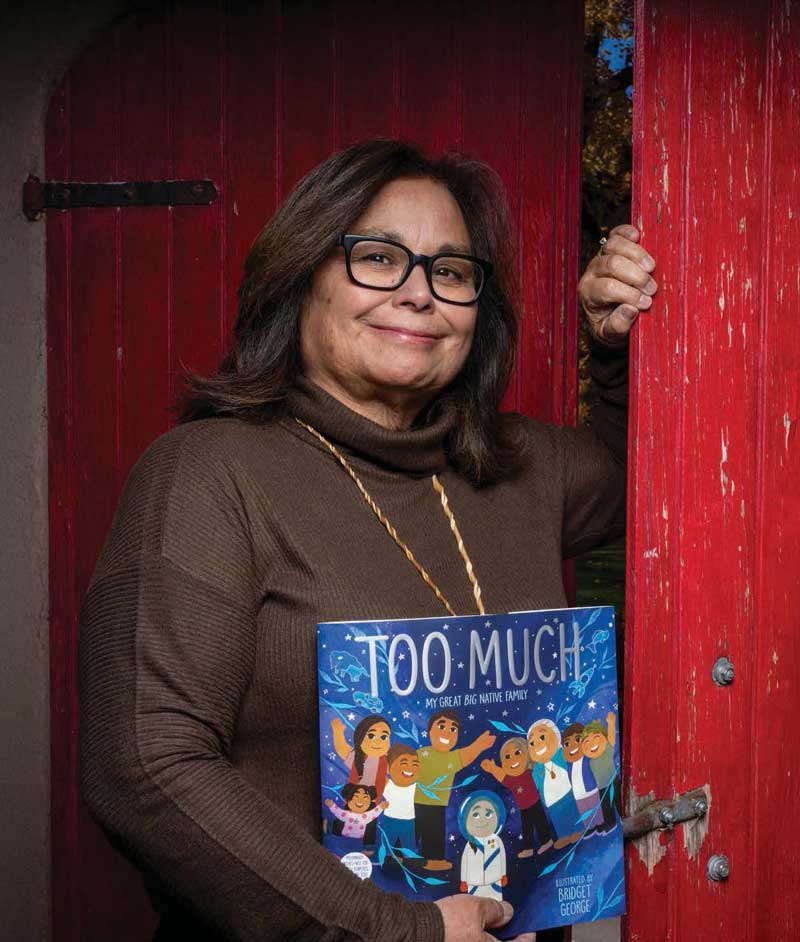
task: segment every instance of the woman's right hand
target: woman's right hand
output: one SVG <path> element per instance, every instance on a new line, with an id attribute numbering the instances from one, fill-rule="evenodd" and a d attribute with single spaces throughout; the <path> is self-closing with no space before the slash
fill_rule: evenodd
<path id="1" fill-rule="evenodd" d="M 484 930 L 500 928 L 508 923 L 513 915 L 513 907 L 508 902 L 481 897 L 474 897 L 466 895 L 454 895 L 435 901 L 443 916 L 445 931 L 444 938 L 445 942 L 494 942 L 494 937 Z M 516 937 L 516 942 L 530 942 L 535 939 L 535 933 L 527 933 Z"/>

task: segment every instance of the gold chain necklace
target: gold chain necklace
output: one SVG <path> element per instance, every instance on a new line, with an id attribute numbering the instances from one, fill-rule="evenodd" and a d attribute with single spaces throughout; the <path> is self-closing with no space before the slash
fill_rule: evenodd
<path id="1" fill-rule="evenodd" d="M 369 493 L 347 460 L 333 444 L 312 426 L 295 416 L 295 421 L 321 442 L 334 456 L 353 480 L 367 504 L 426 584 L 431 589 L 450 615 L 456 617 L 456 612 L 426 571 L 417 561 L 409 547 L 399 536 L 393 526 Z M 482 616 L 485 612 L 481 596 L 481 590 L 474 572 L 474 568 L 468 554 L 442 484 L 434 473 L 432 480 L 434 489 L 439 496 L 443 512 L 448 520 L 466 569 L 467 575 L 470 582 L 478 611 Z"/>

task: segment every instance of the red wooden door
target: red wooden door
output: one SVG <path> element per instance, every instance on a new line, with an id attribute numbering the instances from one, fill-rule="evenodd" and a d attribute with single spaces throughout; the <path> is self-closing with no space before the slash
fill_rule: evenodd
<path id="1" fill-rule="evenodd" d="M 659 261 L 659 295 L 635 337 L 632 438 L 637 444 L 632 478 L 628 554 L 626 749 L 629 803 L 653 791 L 659 798 L 706 784 L 712 800 L 707 822 L 641 844 L 628 855 L 630 939 L 672 940 L 735 938 L 747 942 L 800 938 L 800 894 L 794 864 L 800 831 L 797 815 L 798 694 L 800 583 L 800 336 L 795 319 L 800 300 L 797 255 L 800 228 L 800 3 L 774 0 L 639 0 L 637 7 L 634 158 L 635 211 L 649 249 Z M 736 680 L 728 687 L 715 686 L 710 669 L 720 655 L 732 660 Z M 730 877 L 725 882 L 709 882 L 705 868 L 712 853 L 729 857 Z"/>
<path id="2" fill-rule="evenodd" d="M 210 177 L 221 193 L 211 207 L 88 209 L 48 216 L 48 384 L 50 456 L 50 581 L 52 689 L 53 934 L 54 940 L 142 940 L 153 923 L 138 877 L 108 846 L 81 806 L 76 781 L 77 702 L 75 661 L 77 612 L 128 471 L 145 446 L 171 424 L 167 413 L 181 365 L 210 372 L 219 361 L 235 315 L 235 293 L 242 261 L 255 234 L 299 177 L 336 148 L 369 134 L 410 137 L 434 152 L 456 147 L 491 162 L 507 183 L 514 215 L 524 302 L 521 356 L 508 403 L 521 411 L 558 421 L 572 421 L 575 412 L 576 278 L 579 214 L 578 189 L 582 21 L 578 0 L 562 3 L 555 18 L 551 3 L 507 0 L 486 4 L 300 0 L 230 5 L 219 2 L 176 2 L 163 14 L 146 12 L 123 20 L 98 39 L 71 68 L 52 100 L 47 123 L 47 178 L 92 181 Z"/>

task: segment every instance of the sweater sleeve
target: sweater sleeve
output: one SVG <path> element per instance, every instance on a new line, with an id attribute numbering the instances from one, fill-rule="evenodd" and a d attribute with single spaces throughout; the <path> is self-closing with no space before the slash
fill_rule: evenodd
<path id="1" fill-rule="evenodd" d="M 138 462 L 128 480 L 82 607 L 80 654 L 81 737 L 81 781 L 85 802 L 115 845 L 197 917 L 228 939 L 252 942 L 290 937 L 351 942 L 442 942 L 443 922 L 435 904 L 413 903 L 357 878 L 295 821 L 292 814 L 249 783 L 229 760 L 238 713 L 253 671 L 258 603 L 248 520 L 235 477 L 219 449 L 209 454 L 202 430 L 184 426 L 159 438 Z"/>
<path id="2" fill-rule="evenodd" d="M 589 425 L 565 431 L 564 472 L 565 487 L 562 538 L 562 557 L 567 558 L 581 554 L 625 532 L 628 383 L 628 344 L 612 347 L 588 337 L 590 374 L 598 392 L 598 400 L 592 411 Z"/>
<path id="3" fill-rule="evenodd" d="M 384 809 L 379 806 L 377 806 L 365 813 L 365 822 L 368 823 L 375 819 L 383 813 Z"/>

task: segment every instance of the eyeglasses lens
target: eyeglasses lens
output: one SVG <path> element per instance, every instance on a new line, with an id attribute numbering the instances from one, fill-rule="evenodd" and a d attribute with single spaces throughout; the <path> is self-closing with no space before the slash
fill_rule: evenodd
<path id="1" fill-rule="evenodd" d="M 407 254 L 400 247 L 378 242 L 361 241 L 352 246 L 350 262 L 353 275 L 362 285 L 384 288 L 391 288 L 397 286 L 405 275 L 409 262 Z"/>
<path id="2" fill-rule="evenodd" d="M 386 289 L 397 287 L 405 278 L 410 261 L 408 255 L 400 247 L 380 242 L 362 241 L 351 246 L 350 265 L 354 279 L 364 286 Z M 483 282 L 484 274 L 481 267 L 468 259 L 442 256 L 436 259 L 431 269 L 431 280 L 434 293 L 444 299 L 469 304 L 478 297 Z"/>
<path id="3" fill-rule="evenodd" d="M 443 256 L 436 259 L 432 267 L 431 278 L 435 293 L 445 299 L 464 303 L 468 303 L 476 299 L 480 291 L 483 278 L 483 272 L 480 266 L 467 259 Z"/>

